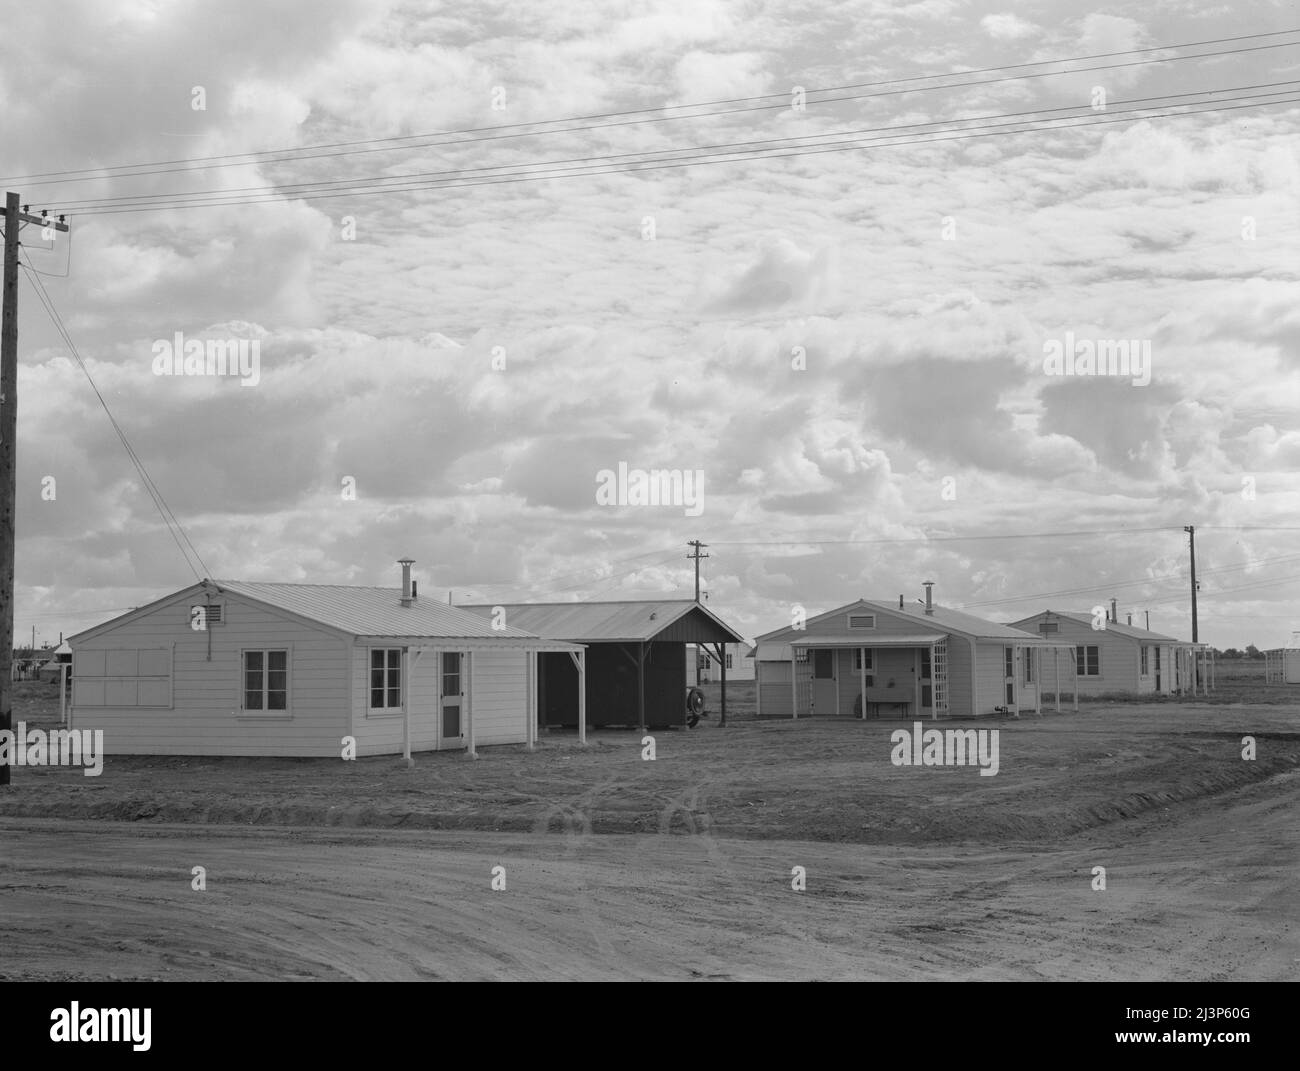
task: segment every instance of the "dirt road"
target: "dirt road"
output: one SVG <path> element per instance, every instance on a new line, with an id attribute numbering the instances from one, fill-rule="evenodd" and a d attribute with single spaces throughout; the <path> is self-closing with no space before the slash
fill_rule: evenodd
<path id="1" fill-rule="evenodd" d="M 1274 980 L 1300 978 L 1295 892 L 1300 879 L 1300 825 L 1294 808 L 1300 773 L 1292 770 L 1255 785 L 1091 830 L 1057 851 L 1038 844 L 996 849 L 714 839 L 698 792 L 665 806 L 658 834 L 591 836 L 580 799 L 547 817 L 551 834 L 127 824 L 10 818 L 0 819 L 0 886 L 8 931 L 0 976 L 10 979 L 922 979 Z M 791 867 L 807 868 L 807 891 L 791 890 Z M 1107 890 L 1091 889 L 1093 866 L 1107 867 Z M 191 890 L 194 866 L 206 867 L 207 891 Z M 491 890 L 492 867 L 505 867 L 506 890 Z"/>

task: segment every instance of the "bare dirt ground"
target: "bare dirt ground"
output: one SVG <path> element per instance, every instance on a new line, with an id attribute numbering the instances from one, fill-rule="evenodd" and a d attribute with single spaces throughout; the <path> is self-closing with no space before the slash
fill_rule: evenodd
<path id="1" fill-rule="evenodd" d="M 851 978 L 1284 980 L 1300 977 L 1300 813 L 1300 703 L 1235 703 L 1229 696 L 1202 703 L 1087 704 L 1080 713 L 963 724 L 1001 730 L 1001 771 L 993 778 L 969 768 L 892 767 L 888 733 L 911 723 L 753 722 L 658 735 L 658 759 L 641 761 L 638 734 L 602 733 L 585 752 L 563 736 L 537 750 L 485 749 L 477 763 L 451 754 L 419 756 L 413 771 L 392 760 L 324 761 L 109 758 L 99 779 L 60 769 L 15 769 L 13 788 L 0 792 L 0 885 L 8 926 L 0 978 L 322 979 Z M 1242 761 L 1241 737 L 1254 735 L 1259 758 Z M 807 868 L 807 891 L 791 890 L 793 866 Z M 207 891 L 191 890 L 192 867 L 206 867 Z M 1107 890 L 1092 890 L 1092 867 L 1107 867 Z M 505 867 L 506 890 L 491 890 L 492 867 Z"/>

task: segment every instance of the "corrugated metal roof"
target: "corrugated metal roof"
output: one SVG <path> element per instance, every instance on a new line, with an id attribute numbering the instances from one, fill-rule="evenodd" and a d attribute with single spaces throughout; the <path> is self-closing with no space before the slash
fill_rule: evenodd
<path id="1" fill-rule="evenodd" d="M 546 638 L 579 642 L 647 642 L 693 610 L 698 610 L 733 636 L 732 642 L 744 642 L 742 638 L 703 607 L 691 600 L 633 600 L 629 601 L 495 604 L 505 607 L 507 623 Z M 489 618 L 495 605 L 467 605 L 460 608 Z"/>
<path id="2" fill-rule="evenodd" d="M 400 588 L 391 588 L 229 581 L 214 581 L 221 588 L 358 636 L 498 639 L 507 638 L 525 639 L 536 638 L 537 634 L 514 627 L 495 629 L 479 614 L 427 598 L 416 598 L 408 608 L 400 604 Z"/>
<path id="3" fill-rule="evenodd" d="M 932 614 L 926 615 L 923 603 L 907 604 L 900 608 L 896 602 L 863 599 L 811 617 L 811 622 L 865 607 L 880 613 L 918 619 L 918 623 L 966 635 L 978 639 L 1008 640 L 1022 643 L 1026 638 L 1039 639 L 1034 634 L 935 604 Z M 758 642 L 768 641 L 787 642 L 785 636 L 793 631 L 790 625 L 757 637 Z"/>
<path id="4" fill-rule="evenodd" d="M 946 630 L 963 633 L 981 639 L 1000 639 L 1023 641 L 1027 636 L 1037 639 L 1041 637 L 1013 627 L 989 621 L 980 617 L 935 604 L 932 614 L 926 614 L 923 603 L 905 604 L 902 609 L 887 602 L 873 602 L 868 604 L 881 611 L 904 615 L 943 626 Z"/>
<path id="5" fill-rule="evenodd" d="M 1179 644 L 1190 643 L 1169 636 L 1130 625 L 1107 621 L 1105 630 L 1130 638 Z M 1092 615 L 1078 612 L 1064 612 L 1049 610 L 1021 620 L 1022 622 L 1037 621 L 1041 619 L 1047 614 L 1066 619 L 1091 627 Z"/>

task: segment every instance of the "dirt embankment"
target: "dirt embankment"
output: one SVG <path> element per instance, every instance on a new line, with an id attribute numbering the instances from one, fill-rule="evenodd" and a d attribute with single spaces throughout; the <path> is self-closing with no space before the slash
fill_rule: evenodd
<path id="1" fill-rule="evenodd" d="M 897 767 L 890 762 L 892 732 L 912 724 L 817 721 L 749 723 L 658 735 L 656 760 L 643 761 L 639 733 L 604 732 L 583 750 L 569 737 L 551 737 L 533 754 L 517 748 L 483 749 L 477 762 L 452 753 L 418 755 L 413 770 L 389 757 L 349 761 L 252 758 L 109 757 L 100 777 L 86 778 L 77 769 L 18 768 L 11 788 L 0 791 L 0 816 L 240 826 L 353 827 L 531 832 L 581 829 L 600 834 L 689 831 L 693 824 L 725 837 L 892 844 L 1013 842 L 1051 845 L 1089 829 L 1268 780 L 1300 765 L 1300 715 L 1281 707 L 1183 708 L 1156 704 L 1085 708 L 1082 713 L 961 724 L 1000 731 L 998 775 L 983 778 L 974 767 Z M 1242 739 L 1255 740 L 1256 758 L 1244 761 Z"/>

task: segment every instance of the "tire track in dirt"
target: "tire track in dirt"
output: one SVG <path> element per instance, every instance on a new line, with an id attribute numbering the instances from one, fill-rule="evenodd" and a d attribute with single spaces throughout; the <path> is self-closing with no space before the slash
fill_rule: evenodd
<path id="1" fill-rule="evenodd" d="M 674 818 L 682 814 L 689 837 L 701 845 L 714 872 L 724 874 L 732 890 L 745 899 L 752 910 L 754 918 L 763 918 L 777 925 L 784 935 L 796 941 L 807 941 L 810 936 L 806 930 L 795 930 L 783 915 L 773 912 L 770 904 L 765 904 L 755 891 L 756 880 L 752 876 L 748 879 L 742 878 L 710 832 L 714 820 L 707 807 L 701 807 L 701 794 L 707 798 L 710 781 L 700 781 L 672 796 L 659 812 L 659 834 L 670 837 Z"/>
<path id="2" fill-rule="evenodd" d="M 570 864 L 578 863 L 579 850 L 588 845 L 593 837 L 593 814 L 597 800 L 602 794 L 630 787 L 633 781 L 619 775 L 605 779 L 568 802 L 552 803 L 533 825 L 534 835 L 549 834 L 554 819 L 561 818 L 565 849 L 564 860 Z M 591 878 L 584 876 L 576 879 L 574 894 L 578 910 L 595 944 L 600 963 L 610 966 L 616 965 L 619 954 L 606 935 L 607 927 L 599 915 L 594 899 Z M 573 869 L 587 875 L 591 868 L 585 866 Z"/>

